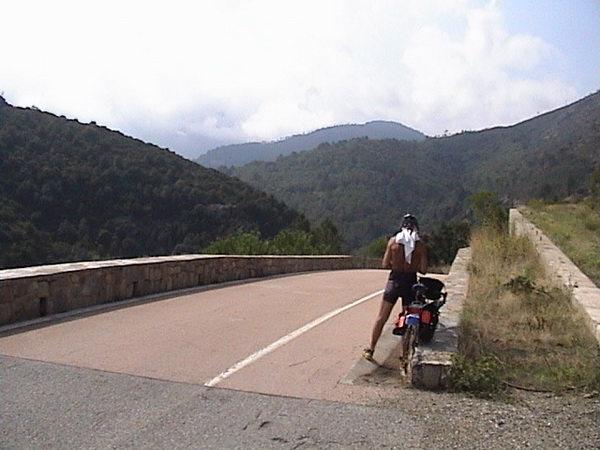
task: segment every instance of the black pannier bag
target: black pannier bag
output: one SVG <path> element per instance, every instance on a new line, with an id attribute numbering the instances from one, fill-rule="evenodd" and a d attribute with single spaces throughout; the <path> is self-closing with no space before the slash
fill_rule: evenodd
<path id="1" fill-rule="evenodd" d="M 437 279 L 426 277 L 420 277 L 419 282 L 426 286 L 425 297 L 431 300 L 439 300 L 445 287 L 444 283 Z"/>
<path id="2" fill-rule="evenodd" d="M 445 297 L 443 302 L 438 302 L 442 296 L 445 287 L 444 283 L 437 279 L 426 277 L 420 277 L 419 282 L 426 286 L 425 297 L 433 302 L 427 303 L 423 308 L 421 315 L 421 323 L 419 329 L 419 341 L 425 343 L 430 342 L 433 337 L 439 321 L 439 310 L 444 303 Z"/>

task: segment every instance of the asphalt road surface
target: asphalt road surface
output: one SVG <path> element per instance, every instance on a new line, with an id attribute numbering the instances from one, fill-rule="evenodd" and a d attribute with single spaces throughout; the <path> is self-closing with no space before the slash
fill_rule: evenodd
<path id="1" fill-rule="evenodd" d="M 291 275 L 207 289 L 190 290 L 176 296 L 158 296 L 117 308 L 103 309 L 4 334 L 0 339 L 2 370 L 3 423 L 1 428 L 2 448 L 25 448 L 39 440 L 41 446 L 59 447 L 90 442 L 90 447 L 125 446 L 121 431 L 112 430 L 104 439 L 96 428 L 111 428 L 112 418 L 122 418 L 124 430 L 132 422 L 132 436 L 163 415 L 146 402 L 179 406 L 178 393 L 184 391 L 184 396 L 239 396 L 241 390 L 262 402 L 277 402 L 275 397 L 302 399 L 305 406 L 314 400 L 366 406 L 395 394 L 372 386 L 359 386 L 343 381 L 360 358 L 362 348 L 368 344 L 371 326 L 376 315 L 387 273 L 379 270 L 349 270 Z M 231 417 L 224 419 L 213 404 L 205 413 L 223 427 Z M 221 445 L 222 432 L 219 437 L 202 443 L 183 441 L 188 446 L 208 447 Z M 318 424 L 332 417 L 327 412 Z M 360 429 L 368 423 L 358 419 Z"/>
<path id="2" fill-rule="evenodd" d="M 370 329 L 381 298 L 380 292 L 387 276 L 383 270 L 353 270 L 301 274 L 188 293 L 179 296 L 82 317 L 5 337 L 0 340 L 1 353 L 8 356 L 162 380 L 188 383 L 270 394 L 329 400 L 352 400 L 352 389 L 338 386 L 340 381 L 360 356 L 361 349 L 368 344 Z"/>
<path id="3" fill-rule="evenodd" d="M 354 270 L 293 275 L 154 297 L 33 324 L 23 329 L 0 328 L 0 449 L 367 449 L 378 448 L 443 449 L 600 448 L 600 400 L 597 396 L 555 395 L 521 392 L 509 402 L 478 399 L 459 394 L 430 392 L 407 388 L 394 366 L 399 361 L 386 351 L 398 347 L 388 325 L 375 356 L 383 368 L 361 358 L 361 350 L 368 343 L 371 326 L 376 315 L 387 273 L 379 270 Z"/>

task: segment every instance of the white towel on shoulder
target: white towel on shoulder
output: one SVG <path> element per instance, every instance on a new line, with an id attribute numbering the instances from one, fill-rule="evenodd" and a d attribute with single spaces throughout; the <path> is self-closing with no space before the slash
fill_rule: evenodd
<path id="1" fill-rule="evenodd" d="M 416 246 L 416 242 L 420 240 L 417 230 L 411 230 L 404 228 L 396 235 L 395 239 L 396 243 L 401 244 L 404 246 L 405 261 L 410 264 L 412 260 L 412 254 Z"/>

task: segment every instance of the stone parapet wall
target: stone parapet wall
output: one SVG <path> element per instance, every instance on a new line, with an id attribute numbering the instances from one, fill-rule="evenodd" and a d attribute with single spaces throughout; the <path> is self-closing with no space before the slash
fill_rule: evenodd
<path id="1" fill-rule="evenodd" d="M 0 326 L 46 316 L 147 295 L 225 282 L 284 274 L 313 271 L 372 268 L 380 268 L 381 260 L 348 256 L 228 256 L 202 255 L 181 255 L 174 256 L 91 262 L 81 262 L 16 269 L 0 270 Z"/>
<path id="2" fill-rule="evenodd" d="M 572 292 L 573 303 L 583 311 L 589 327 L 600 344 L 600 290 L 564 253 L 538 228 L 528 220 L 516 209 L 510 209 L 510 231 L 516 235 L 524 235 L 529 237 L 535 246 L 549 275 L 555 278 L 557 282 Z"/>

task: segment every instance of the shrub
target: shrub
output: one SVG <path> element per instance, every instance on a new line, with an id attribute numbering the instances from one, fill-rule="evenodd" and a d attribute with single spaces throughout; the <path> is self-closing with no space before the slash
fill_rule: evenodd
<path id="1" fill-rule="evenodd" d="M 503 389 L 503 385 L 501 377 L 501 366 L 498 360 L 492 356 L 488 355 L 480 357 L 475 360 L 468 360 L 464 355 L 456 354 L 453 358 L 452 363 L 448 375 L 449 383 L 451 388 L 457 391 L 466 391 L 481 396 L 491 396 L 500 393 Z"/>

